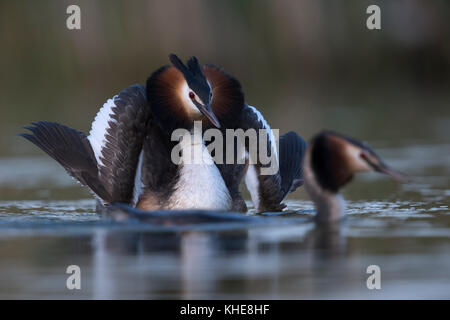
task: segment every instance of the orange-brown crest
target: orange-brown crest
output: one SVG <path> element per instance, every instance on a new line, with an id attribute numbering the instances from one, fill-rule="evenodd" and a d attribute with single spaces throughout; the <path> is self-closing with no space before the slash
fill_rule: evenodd
<path id="1" fill-rule="evenodd" d="M 190 129 L 192 125 L 192 120 L 188 111 L 181 97 L 182 87 L 186 82 L 181 72 L 172 66 L 165 66 L 154 72 L 147 81 L 147 97 L 152 113 L 164 129 L 169 133 L 178 128 L 183 128 Z"/>
<path id="2" fill-rule="evenodd" d="M 349 181 L 352 177 L 354 173 L 353 166 L 353 160 L 349 154 L 348 151 L 350 147 L 348 142 L 343 139 L 339 137 L 330 135 L 327 140 L 330 152 L 333 156 L 333 160 L 331 162 L 331 170 L 334 174 L 336 183 L 339 185 L 343 185 Z"/>
<path id="3" fill-rule="evenodd" d="M 203 73 L 210 84 L 212 88 L 213 97 L 212 102 L 212 108 L 219 121 L 226 127 L 233 126 L 242 110 L 245 104 L 244 95 L 239 81 L 227 73 L 222 69 L 213 65 L 203 65 Z"/>
<path id="4" fill-rule="evenodd" d="M 351 138 L 332 132 L 322 132 L 313 138 L 311 145 L 311 160 L 313 169 L 320 184 L 327 189 L 336 193 L 338 189 L 350 181 L 355 173 L 365 171 L 377 171 L 387 174 L 397 181 L 405 181 L 404 177 L 390 169 L 375 153 L 368 145 Z"/>
<path id="5" fill-rule="evenodd" d="M 159 81 L 159 85 L 161 89 L 160 94 L 160 98 L 166 100 L 166 106 L 170 108 L 172 112 L 176 113 L 180 117 L 188 117 L 189 114 L 187 106 L 185 106 L 184 102 L 181 96 L 181 91 L 183 86 L 186 82 L 181 72 L 174 67 L 170 66 L 165 69 L 160 75 L 158 79 Z"/>
<path id="6" fill-rule="evenodd" d="M 182 73 L 176 68 L 172 66 L 165 66 L 155 72 L 147 81 L 147 95 L 150 106 L 156 117 L 169 129 L 175 126 L 188 128 L 190 123 L 194 120 L 202 120 L 205 128 L 212 126 L 205 116 L 199 113 L 194 113 L 192 106 L 189 105 L 188 92 L 186 89 L 187 83 Z M 235 126 L 245 104 L 244 97 L 239 81 L 226 73 L 222 69 L 212 65 L 204 65 L 202 69 L 203 74 L 211 86 L 212 92 L 212 101 L 211 106 L 214 113 L 217 117 L 224 128 L 231 128 Z M 170 119 L 176 117 L 175 121 Z"/>

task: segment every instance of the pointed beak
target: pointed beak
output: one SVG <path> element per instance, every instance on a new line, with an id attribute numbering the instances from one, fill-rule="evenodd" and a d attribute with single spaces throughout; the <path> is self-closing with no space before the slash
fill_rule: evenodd
<path id="1" fill-rule="evenodd" d="M 389 175 L 393 180 L 397 182 L 404 183 L 408 182 L 408 179 L 403 175 L 395 171 L 388 166 L 382 162 L 381 161 L 377 164 L 373 164 L 372 162 L 372 165 L 375 171 L 383 173 Z"/>
<path id="2" fill-rule="evenodd" d="M 374 171 L 386 174 L 390 176 L 394 181 L 402 183 L 405 183 L 409 181 L 409 179 L 403 175 L 397 172 L 392 169 L 387 165 L 375 154 L 369 150 L 370 151 L 364 151 L 361 155 L 362 158 L 372 167 Z M 371 156 L 369 156 L 370 154 L 371 152 Z"/>
<path id="3" fill-rule="evenodd" d="M 202 114 L 206 116 L 213 125 L 218 128 L 221 128 L 221 126 L 217 118 L 213 112 L 212 109 L 210 102 L 207 106 L 206 104 L 206 106 L 194 101 L 195 104 Z"/>

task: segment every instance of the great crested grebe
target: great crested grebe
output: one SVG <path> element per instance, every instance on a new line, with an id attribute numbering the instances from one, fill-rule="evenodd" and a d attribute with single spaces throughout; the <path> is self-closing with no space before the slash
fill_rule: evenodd
<path id="1" fill-rule="evenodd" d="M 175 144 L 171 139 L 172 131 L 179 128 L 192 129 L 194 120 L 207 118 L 214 126 L 221 126 L 211 109 L 212 89 L 203 74 L 196 58 L 191 58 L 185 66 L 174 54 L 169 57 L 173 65 L 160 68 L 149 77 L 146 88 L 136 85 L 128 88 L 105 103 L 96 116 L 89 135 L 56 123 L 46 122 L 37 122 L 28 128 L 32 134 L 22 134 L 23 137 L 34 143 L 63 166 L 69 174 L 91 190 L 103 204 L 118 202 L 126 203 L 145 210 L 168 209 L 190 209 L 229 210 L 232 206 L 230 194 L 216 166 L 212 163 L 190 164 L 182 156 L 179 164 L 175 164 L 171 159 L 171 152 Z M 201 155 L 200 159 L 206 159 L 210 156 L 202 140 L 187 136 L 180 142 L 182 155 L 188 150 Z"/>
<path id="2" fill-rule="evenodd" d="M 320 223 L 337 221 L 345 216 L 345 202 L 339 191 L 344 185 L 350 182 L 356 173 L 361 172 L 375 171 L 389 175 L 396 181 L 401 182 L 405 182 L 406 178 L 389 168 L 371 148 L 366 144 L 334 132 L 325 131 L 313 137 L 305 153 L 303 173 L 306 190 L 314 203 L 316 208 L 315 220 Z"/>
<path id="3" fill-rule="evenodd" d="M 124 90 L 105 103 L 96 116 L 89 135 L 57 123 L 41 121 L 27 128 L 32 133 L 21 135 L 39 147 L 63 166 L 70 175 L 89 188 L 103 204 L 121 202 L 146 210 L 173 209 L 201 209 L 246 211 L 246 206 L 239 191 L 239 185 L 244 176 L 256 208 L 262 211 L 283 209 L 281 202 L 285 196 L 301 184 L 301 161 L 305 147 L 304 141 L 296 134 L 291 132 L 281 137 L 278 154 L 274 137 L 269 126 L 258 110 L 246 104 L 240 83 L 233 77 L 214 65 L 200 65 L 194 56 L 185 64 L 174 54 L 169 56 L 172 66 L 165 66 L 154 72 L 147 81 L 146 87 L 135 85 Z M 213 126 L 223 131 L 227 129 L 264 129 L 268 131 L 266 147 L 268 152 L 274 154 L 279 170 L 269 175 L 260 174 L 265 165 L 259 162 L 252 164 L 212 164 L 208 161 L 211 157 L 202 138 L 192 136 L 195 132 L 192 128 L 195 120 L 202 120 L 206 128 Z M 191 133 L 180 142 L 182 156 L 188 150 L 201 156 L 203 164 L 191 164 L 181 157 L 181 163 L 174 164 L 170 155 L 176 143 L 170 140 L 172 132 L 179 128 L 187 129 Z M 261 141 L 257 141 L 258 149 Z M 246 144 L 247 152 L 250 147 Z"/>
<path id="4" fill-rule="evenodd" d="M 233 164 L 223 163 L 216 163 L 229 190 L 233 201 L 233 211 L 247 212 L 247 207 L 239 191 L 240 184 L 244 179 L 255 208 L 259 211 L 281 211 L 285 206 L 280 202 L 291 192 L 302 185 L 302 161 L 306 146 L 305 141 L 297 134 L 291 131 L 281 136 L 277 147 L 276 140 L 271 128 L 259 110 L 247 104 L 239 81 L 222 69 L 212 65 L 203 65 L 203 72 L 206 78 L 211 85 L 213 92 L 212 110 L 220 122 L 223 136 L 226 136 L 226 129 L 241 129 L 246 132 L 250 129 L 257 131 L 257 141 L 251 146 L 248 140 L 244 144 L 246 156 L 246 164 L 238 164 L 235 157 Z M 274 161 L 277 169 L 269 174 L 264 173 L 266 168 L 275 164 L 262 162 L 260 158 L 249 159 L 252 147 L 255 155 L 264 153 Z M 234 140 L 227 140 L 223 148 L 229 148 L 230 144 L 236 144 Z M 265 135 L 259 135 L 259 131 L 265 131 Z M 206 123 L 205 130 L 211 125 Z"/>

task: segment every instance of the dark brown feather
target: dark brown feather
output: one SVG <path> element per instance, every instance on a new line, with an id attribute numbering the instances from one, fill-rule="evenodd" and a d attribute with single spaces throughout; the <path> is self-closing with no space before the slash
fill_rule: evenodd
<path id="1" fill-rule="evenodd" d="M 302 176 L 302 163 L 306 145 L 305 141 L 295 132 L 289 132 L 279 138 L 279 169 L 275 174 L 269 175 L 265 175 L 261 174 L 261 168 L 268 166 L 263 164 L 258 161 L 255 166 L 259 184 L 259 189 L 258 191 L 260 203 L 259 211 L 281 211 L 285 206 L 280 202 L 291 192 L 292 192 L 303 183 Z M 242 113 L 241 120 L 241 127 L 245 130 L 250 129 L 259 130 L 263 129 L 267 130 L 264 124 L 252 108 L 247 106 Z M 271 154 L 272 150 L 271 141 L 267 135 L 267 155 Z M 262 141 L 258 141 L 256 148 L 259 155 L 259 149 Z M 250 146 L 246 143 L 246 149 L 249 150 Z"/>
<path id="2" fill-rule="evenodd" d="M 34 126 L 27 127 L 33 134 L 19 134 L 40 148 L 59 163 L 72 177 L 76 179 L 83 185 L 87 186 L 98 196 L 105 202 L 111 202 L 111 196 L 99 180 L 98 175 L 97 163 L 92 149 L 86 135 L 82 132 L 78 131 L 57 123 L 43 121 L 33 123 Z"/>
<path id="3" fill-rule="evenodd" d="M 137 166 L 148 124 L 150 117 L 150 110 L 145 95 L 145 91 L 143 87 L 139 85 L 134 85 L 122 91 L 114 100 L 115 106 L 111 108 L 112 113 L 111 118 L 116 121 L 109 121 L 109 127 L 106 132 L 105 138 L 106 142 L 101 151 L 102 155 L 101 159 L 103 164 L 99 166 L 101 181 L 112 197 L 113 202 L 131 203 L 133 199 L 133 193 Z"/>
<path id="4" fill-rule="evenodd" d="M 138 203 L 138 207 L 147 210 L 164 207 L 167 201 L 175 190 L 175 186 L 179 178 L 179 172 L 180 166 L 172 162 L 171 156 L 171 152 L 176 142 L 170 141 L 170 136 L 155 123 L 152 120 L 149 125 L 143 149 L 144 155 L 142 169 L 142 181 L 145 186 L 145 190 Z"/>
<path id="5" fill-rule="evenodd" d="M 203 65 L 203 73 L 211 85 L 213 93 L 212 105 L 212 109 L 221 124 L 222 127 L 227 128 L 235 128 L 239 127 L 239 118 L 245 105 L 245 97 L 240 82 L 235 78 L 223 70 L 223 69 L 213 65 Z M 206 120 L 205 122 L 205 126 L 212 126 Z"/>
<path id="6" fill-rule="evenodd" d="M 313 137 L 311 144 L 311 160 L 312 168 L 320 185 L 325 189 L 336 194 L 340 188 L 352 180 L 353 176 L 353 172 L 349 166 L 345 152 L 345 148 L 346 139 L 329 132 L 323 132 Z"/>
<path id="7" fill-rule="evenodd" d="M 212 109 L 221 124 L 221 131 L 225 137 L 225 129 L 236 129 L 241 127 L 240 117 L 245 105 L 244 94 L 242 90 L 241 85 L 237 79 L 225 72 L 222 68 L 212 65 L 203 65 L 203 73 L 211 86 L 213 95 L 212 102 Z M 242 180 L 245 174 L 245 164 L 224 164 L 216 164 L 227 187 L 233 200 L 233 211 L 247 212 L 247 207 L 239 189 Z M 211 123 L 205 119 L 203 122 L 203 129 L 206 130 L 213 127 Z M 225 155 L 226 147 L 227 144 L 225 144 L 221 154 Z M 228 143 L 228 145 L 236 145 L 234 144 Z M 237 154 L 235 149 L 235 155 Z"/>

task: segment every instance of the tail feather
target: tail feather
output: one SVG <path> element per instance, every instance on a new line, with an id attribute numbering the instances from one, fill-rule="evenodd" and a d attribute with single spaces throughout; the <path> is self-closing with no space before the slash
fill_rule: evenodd
<path id="1" fill-rule="evenodd" d="M 32 122 L 33 126 L 24 127 L 31 132 L 31 134 L 25 133 L 18 134 L 28 140 L 37 146 L 58 162 L 70 175 L 76 179 L 83 185 L 87 186 L 99 197 L 106 202 L 110 202 L 112 199 L 99 180 L 97 163 L 91 146 L 87 137 L 84 133 L 60 124 L 46 121 Z"/>
<path id="2" fill-rule="evenodd" d="M 281 185 L 282 199 L 289 193 L 294 191 L 303 184 L 302 169 L 303 159 L 306 148 L 306 142 L 295 132 L 291 131 L 280 137 L 279 145 L 279 149 Z"/>

